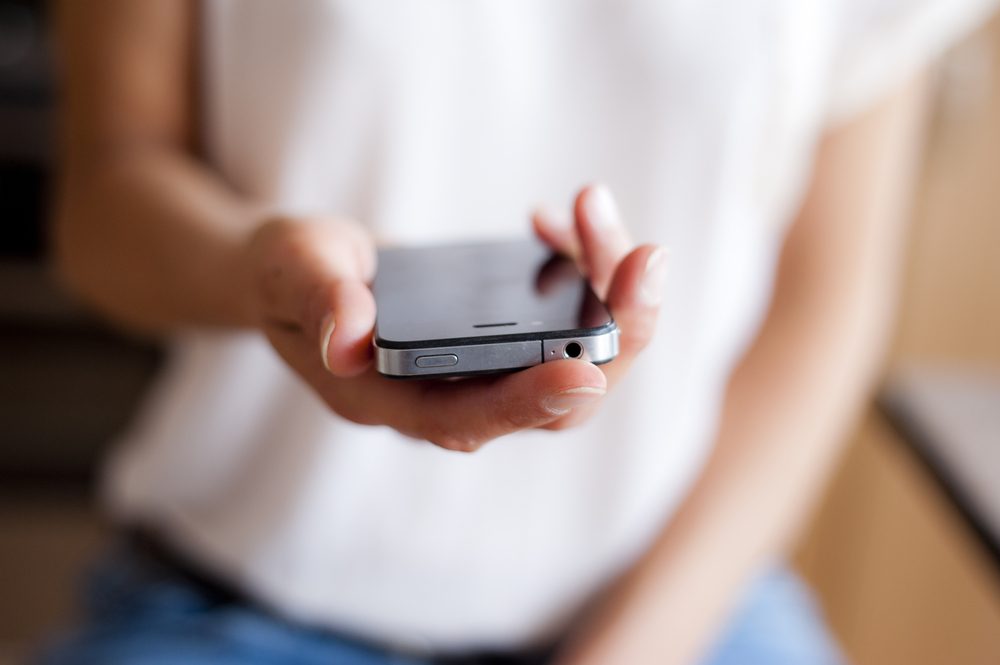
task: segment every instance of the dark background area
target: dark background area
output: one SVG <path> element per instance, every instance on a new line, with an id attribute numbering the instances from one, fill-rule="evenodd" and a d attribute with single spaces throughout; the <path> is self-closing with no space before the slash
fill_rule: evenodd
<path id="1" fill-rule="evenodd" d="M 6 492 L 21 488 L 86 489 L 101 453 L 123 426 L 157 366 L 160 355 L 155 345 L 121 336 L 75 306 L 60 287 L 46 258 L 49 197 L 54 181 L 54 105 L 57 99 L 51 47 L 46 31 L 47 4 L 25 0 L 0 0 L 0 239 L 0 437 L 0 485 Z"/>

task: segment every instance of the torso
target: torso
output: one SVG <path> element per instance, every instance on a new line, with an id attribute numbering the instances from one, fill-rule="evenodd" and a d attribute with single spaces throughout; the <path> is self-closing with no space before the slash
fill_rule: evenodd
<path id="1" fill-rule="evenodd" d="M 592 422 L 566 433 L 526 432 L 498 440 L 472 456 L 449 453 L 383 429 L 353 425 L 328 412 L 256 335 L 194 333 L 180 339 L 170 369 L 111 469 L 108 491 L 119 516 L 156 524 L 197 557 L 292 617 L 402 645 L 448 649 L 526 644 L 556 632 L 587 597 L 636 556 L 676 508 L 709 452 L 727 376 L 763 316 L 784 224 L 799 198 L 817 125 L 809 78 L 823 65 L 819 45 L 812 63 L 789 57 L 795 32 L 815 14 L 781 2 L 694 3 L 678 1 L 453 1 L 225 0 L 206 4 L 204 15 L 205 128 L 211 161 L 240 192 L 282 210 L 333 213 L 356 218 L 380 238 L 414 243 L 526 234 L 528 211 L 537 203 L 568 207 L 576 188 L 600 180 L 616 191 L 634 237 L 670 248 L 670 278 L 657 337 Z"/>

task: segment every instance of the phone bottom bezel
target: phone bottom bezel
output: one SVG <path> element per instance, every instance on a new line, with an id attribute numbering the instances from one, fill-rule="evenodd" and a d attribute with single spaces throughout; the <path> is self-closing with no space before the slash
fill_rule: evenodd
<path id="1" fill-rule="evenodd" d="M 563 351 L 568 344 L 575 342 L 581 345 L 583 352 L 578 358 L 598 365 L 609 362 L 617 356 L 619 348 L 619 329 L 615 327 L 595 335 L 583 335 L 561 338 L 508 341 L 494 341 L 483 344 L 467 344 L 400 349 L 382 347 L 375 343 L 375 368 L 381 375 L 391 378 L 443 378 L 515 371 L 548 362 L 565 358 Z M 433 367 L 418 367 L 415 360 L 420 357 L 454 355 L 458 358 L 456 365 Z"/>

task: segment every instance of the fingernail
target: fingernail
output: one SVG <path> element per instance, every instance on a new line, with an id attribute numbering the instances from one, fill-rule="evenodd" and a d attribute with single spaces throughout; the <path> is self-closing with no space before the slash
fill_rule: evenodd
<path id="1" fill-rule="evenodd" d="M 330 342 L 336 326 L 332 311 L 324 317 L 321 326 L 320 344 L 321 358 L 322 362 L 327 371 L 332 371 L 329 364 L 328 353 Z"/>
<path id="2" fill-rule="evenodd" d="M 616 203 L 609 189 L 603 185 L 595 185 L 585 203 L 589 219 L 595 227 L 604 228 L 620 225 L 620 214 Z"/>
<path id="3" fill-rule="evenodd" d="M 581 406 L 591 403 L 605 395 L 605 389 L 594 387 L 579 387 L 566 390 L 547 397 L 544 401 L 543 405 L 545 409 L 554 415 L 563 415 Z"/>
<path id="4" fill-rule="evenodd" d="M 644 274 L 640 284 L 639 295 L 643 304 L 650 307 L 659 305 L 662 301 L 664 294 L 667 264 L 665 248 L 659 247 L 647 257 Z"/>

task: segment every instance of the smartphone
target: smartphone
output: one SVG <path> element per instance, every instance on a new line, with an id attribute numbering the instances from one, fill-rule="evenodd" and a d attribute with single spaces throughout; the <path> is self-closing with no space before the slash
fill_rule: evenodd
<path id="1" fill-rule="evenodd" d="M 535 239 L 498 242 L 383 249 L 379 252 L 378 269 L 373 287 L 377 308 L 374 342 L 376 370 L 386 376 L 399 378 L 456 376 L 511 371 L 558 359 L 577 358 L 600 364 L 614 360 L 619 350 L 619 331 L 607 307 L 599 299 L 571 259 L 555 254 Z"/>

